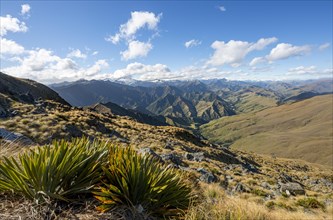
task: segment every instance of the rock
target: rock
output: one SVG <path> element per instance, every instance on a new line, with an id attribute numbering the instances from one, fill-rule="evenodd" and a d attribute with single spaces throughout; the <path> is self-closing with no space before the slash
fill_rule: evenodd
<path id="1" fill-rule="evenodd" d="M 33 145 L 34 143 L 31 139 L 27 137 L 22 134 L 14 132 L 11 132 L 3 128 L 0 128 L 0 139 L 2 139 L 6 141 L 11 142 L 19 143 L 23 145 Z"/>
<path id="2" fill-rule="evenodd" d="M 203 168 L 198 168 L 197 171 L 202 174 L 199 179 L 200 181 L 208 183 L 217 182 L 218 179 L 217 178 L 214 174 L 208 171 Z"/>
<path id="3" fill-rule="evenodd" d="M 257 167 L 252 164 L 248 163 L 244 163 L 246 164 L 242 164 L 243 170 L 244 168 L 246 172 L 259 173 L 259 171 Z"/>
<path id="4" fill-rule="evenodd" d="M 179 167 L 179 166 L 172 163 L 168 165 L 167 165 L 166 169 L 173 169 L 171 168 L 175 169 L 178 169 Z"/>
<path id="5" fill-rule="evenodd" d="M 197 153 L 193 153 L 194 161 L 200 162 L 204 160 L 205 159 L 204 152 L 199 152 Z"/>
<path id="6" fill-rule="evenodd" d="M 0 106 L 0 118 L 5 118 L 9 116 L 8 112 L 5 110 L 6 109 Z"/>
<path id="7" fill-rule="evenodd" d="M 289 190 L 285 190 L 286 195 L 289 197 L 291 196 L 291 192 L 290 194 Z"/>
<path id="8" fill-rule="evenodd" d="M 183 166 L 178 166 L 179 169 L 185 171 L 191 171 L 191 168 Z"/>
<path id="9" fill-rule="evenodd" d="M 83 135 L 82 131 L 75 126 L 76 125 L 71 124 L 67 124 L 63 126 L 62 130 L 66 132 L 71 133 L 69 134 L 73 137 L 81 137 Z"/>
<path id="10" fill-rule="evenodd" d="M 271 190 L 272 189 L 271 185 L 266 182 L 262 182 L 264 183 L 261 183 L 261 186 L 266 189 Z"/>
<path id="11" fill-rule="evenodd" d="M 303 176 L 303 180 L 308 180 L 309 178 L 307 175 L 305 176 Z"/>
<path id="12" fill-rule="evenodd" d="M 291 195 L 305 195 L 305 191 L 303 187 L 298 183 L 294 182 L 289 182 L 291 183 L 281 184 L 280 191 L 281 193 L 284 192 L 288 195 L 288 191 Z"/>
<path id="13" fill-rule="evenodd" d="M 145 155 L 149 156 L 147 155 L 151 156 L 157 160 L 161 162 L 162 160 L 162 158 L 151 149 L 147 147 L 148 148 L 143 148 L 138 151 L 141 155 Z"/>
<path id="14" fill-rule="evenodd" d="M 41 114 L 46 113 L 45 109 L 41 107 L 38 107 L 36 108 L 30 113 L 35 114 Z"/>
<path id="15" fill-rule="evenodd" d="M 205 159 L 204 152 L 193 153 L 189 153 L 187 151 L 184 155 L 184 158 L 191 161 L 195 161 L 200 162 L 204 160 Z"/>
<path id="16" fill-rule="evenodd" d="M 234 187 L 232 191 L 235 192 L 242 193 L 246 192 L 250 192 L 251 190 L 245 185 L 239 182 L 240 183 L 237 183 L 235 187 Z"/>
<path id="17" fill-rule="evenodd" d="M 180 165 L 182 162 L 180 157 L 172 153 L 168 153 L 170 154 L 162 154 L 161 157 L 164 162 L 171 162 L 177 165 Z"/>
<path id="18" fill-rule="evenodd" d="M 208 183 L 217 182 L 217 177 L 213 174 L 211 172 L 207 172 L 209 173 L 203 174 L 201 175 L 199 179 L 201 181 Z"/>
<path id="19" fill-rule="evenodd" d="M 187 152 L 184 154 L 184 158 L 188 160 L 193 160 L 194 156 L 193 158 L 193 154 Z"/>
<path id="20" fill-rule="evenodd" d="M 291 182 L 293 181 L 292 177 L 284 173 L 281 173 L 279 177 L 280 181 L 284 183 Z"/>
<path id="21" fill-rule="evenodd" d="M 173 143 L 169 141 L 165 144 L 164 148 L 167 149 L 174 150 Z"/>

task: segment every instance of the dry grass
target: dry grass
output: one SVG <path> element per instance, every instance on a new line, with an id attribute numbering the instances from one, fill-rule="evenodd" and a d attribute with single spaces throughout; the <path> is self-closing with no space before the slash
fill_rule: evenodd
<path id="1" fill-rule="evenodd" d="M 271 209 L 267 208 L 264 204 L 257 203 L 250 199 L 247 199 L 235 196 L 230 196 L 225 194 L 218 185 L 210 185 L 206 186 L 203 186 L 204 192 L 204 197 L 201 203 L 192 206 L 189 210 L 185 217 L 186 220 L 232 220 L 236 219 L 243 220 L 296 220 L 331 219 L 333 218 L 332 207 L 328 208 L 326 212 L 319 210 L 305 212 L 300 209 L 293 211 L 288 211 L 283 208 L 275 207 L 277 208 Z"/>
<path id="2" fill-rule="evenodd" d="M 239 115 L 223 118 L 213 121 L 201 127 L 202 133 L 213 142 L 222 143 L 230 143 L 232 148 L 266 154 L 274 154 L 279 157 L 294 158 L 302 159 L 310 162 L 333 166 L 333 153 L 332 149 L 333 143 L 333 95 L 326 95 L 324 96 L 319 96 L 292 104 L 288 104 L 277 107 L 270 108 L 259 112 Z M 313 153 L 313 149 L 316 149 L 316 153 Z"/>

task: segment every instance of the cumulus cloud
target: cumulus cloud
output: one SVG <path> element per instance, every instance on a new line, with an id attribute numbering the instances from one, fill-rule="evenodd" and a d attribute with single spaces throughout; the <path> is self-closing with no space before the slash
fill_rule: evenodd
<path id="1" fill-rule="evenodd" d="M 250 43 L 245 41 L 240 41 L 230 40 L 230 41 L 226 43 L 223 41 L 216 41 L 212 43 L 211 47 L 215 50 L 213 55 L 212 55 L 207 63 L 208 64 L 215 66 L 221 66 L 227 64 L 231 65 L 231 66 L 235 67 L 239 66 L 247 54 L 255 50 L 261 50 L 263 49 L 270 44 L 271 44 L 277 41 L 277 38 L 273 37 L 271 38 L 263 38 L 254 43 Z"/>
<path id="2" fill-rule="evenodd" d="M 219 6 L 218 9 L 223 12 L 227 11 L 225 10 L 227 9 L 223 6 Z"/>
<path id="3" fill-rule="evenodd" d="M 25 50 L 24 47 L 16 43 L 15 41 L 6 39 L 4 38 L 0 38 L 0 49 L 1 55 L 18 55 L 24 53 Z"/>
<path id="4" fill-rule="evenodd" d="M 18 18 L 15 18 L 10 15 L 6 15 L 5 17 L 1 16 L 0 17 L 0 36 L 4 36 L 9 32 L 26 32 L 28 29 L 25 23 L 20 21 Z"/>
<path id="5" fill-rule="evenodd" d="M 83 53 L 78 49 L 74 50 L 72 50 L 68 55 L 67 53 L 67 57 L 75 58 L 86 59 L 87 57 L 87 55 Z"/>
<path id="6" fill-rule="evenodd" d="M 254 66 L 260 63 L 262 63 L 266 61 L 264 57 L 256 57 L 254 58 L 253 58 L 249 65 L 252 66 Z"/>
<path id="7" fill-rule="evenodd" d="M 129 41 L 128 49 L 124 51 L 121 52 L 122 58 L 123 60 L 127 60 L 134 59 L 140 57 L 145 57 L 153 47 L 152 44 L 138 41 L 131 41 L 130 43 Z"/>
<path id="8" fill-rule="evenodd" d="M 321 45 L 320 45 L 318 49 L 321 50 L 321 51 L 326 49 L 330 47 L 330 43 L 325 43 Z"/>
<path id="9" fill-rule="evenodd" d="M 312 66 L 307 67 L 303 66 L 299 66 L 294 68 L 290 68 L 286 74 L 292 76 L 292 75 L 296 76 L 303 75 L 310 75 L 313 77 L 333 76 L 332 75 L 333 73 L 333 69 L 331 68 L 323 69 L 319 69 L 315 66 L 312 65 Z"/>
<path id="10" fill-rule="evenodd" d="M 308 66 L 310 67 L 298 66 L 300 67 L 291 68 L 289 69 L 287 74 L 290 75 L 296 75 L 294 74 L 298 75 L 311 74 L 317 73 L 318 71 L 316 67 L 317 66 Z"/>
<path id="11" fill-rule="evenodd" d="M 25 56 L 17 58 L 18 65 L 2 69 L 3 72 L 19 77 L 29 78 L 43 83 L 52 83 L 66 81 L 74 81 L 83 78 L 88 79 L 92 79 L 98 76 L 105 69 L 110 65 L 104 60 L 100 60 L 96 61 L 93 65 L 83 68 L 77 65 L 75 61 L 67 57 L 66 58 L 62 58 L 56 55 L 54 55 L 53 51 L 47 50 L 42 48 L 40 49 L 25 51 Z"/>
<path id="12" fill-rule="evenodd" d="M 103 79 L 112 79 L 116 80 L 123 79 L 130 79 L 146 81 L 150 81 L 163 80 L 167 81 L 172 80 L 183 80 L 204 79 L 208 79 L 221 78 L 233 76 L 242 77 L 246 76 L 248 73 L 241 71 L 243 70 L 229 71 L 222 71 L 215 67 L 203 66 L 205 67 L 192 66 L 188 66 L 176 71 L 171 71 L 167 66 L 163 64 L 147 65 L 141 63 L 136 62 L 129 64 L 125 67 L 127 68 L 117 70 L 110 74 L 99 75 Z"/>
<path id="13" fill-rule="evenodd" d="M 24 15 L 29 14 L 31 8 L 29 4 L 24 4 L 22 5 L 21 6 L 21 15 Z"/>
<path id="14" fill-rule="evenodd" d="M 184 44 L 186 48 L 188 48 L 200 45 L 201 43 L 201 41 L 193 39 L 191 40 L 190 40 L 186 42 L 184 43 L 186 44 Z"/>
<path id="15" fill-rule="evenodd" d="M 133 11 L 135 12 L 131 12 L 131 17 L 127 22 L 127 23 L 120 25 L 119 30 L 115 35 L 111 36 L 110 36 L 105 40 L 112 42 L 113 44 L 117 44 L 121 39 L 131 40 L 135 39 L 135 35 L 137 31 L 145 27 L 146 27 L 151 30 L 152 30 L 156 29 L 162 15 L 163 14 L 155 15 L 155 14 L 151 12 L 141 11 Z"/>
<path id="16" fill-rule="evenodd" d="M 102 70 L 108 67 L 109 67 L 109 65 L 106 60 L 102 60 L 104 59 L 96 61 L 94 65 L 90 67 L 86 70 L 86 74 L 84 74 L 88 77 L 93 77 L 100 73 Z"/>
<path id="17" fill-rule="evenodd" d="M 107 77 L 115 79 L 126 78 L 131 78 L 139 80 L 146 80 L 151 79 L 162 78 L 168 75 L 171 73 L 170 69 L 165 65 L 161 64 L 149 65 L 142 64 L 142 63 L 135 62 L 130 64 L 129 64 L 125 67 L 127 68 L 117 70 L 112 74 L 111 74 Z"/>
<path id="18" fill-rule="evenodd" d="M 269 61 L 273 61 L 285 59 L 296 56 L 301 56 L 311 51 L 311 47 L 307 45 L 301 46 L 294 46 L 290 44 L 285 43 L 281 43 L 271 50 L 270 54 L 266 56 L 266 59 Z"/>
<path id="19" fill-rule="evenodd" d="M 91 54 L 94 56 L 98 54 L 100 52 L 96 51 L 95 51 Z"/>
<path id="20" fill-rule="evenodd" d="M 119 26 L 119 31 L 113 35 L 106 38 L 105 40 L 113 43 L 114 44 L 118 44 L 122 40 L 124 40 L 128 47 L 127 50 L 121 52 L 122 60 L 127 60 L 134 59 L 140 57 L 145 57 L 153 47 L 150 41 L 156 35 L 156 31 L 152 36 L 147 42 L 144 42 L 136 40 L 136 33 L 141 29 L 146 28 L 150 30 L 157 30 L 157 26 L 161 18 L 162 14 L 154 14 L 153 12 L 141 11 L 135 11 L 131 13 L 131 18 L 127 22 Z"/>

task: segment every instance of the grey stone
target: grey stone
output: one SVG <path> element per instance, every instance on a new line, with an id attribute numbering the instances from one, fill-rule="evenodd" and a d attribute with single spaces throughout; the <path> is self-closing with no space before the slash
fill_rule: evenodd
<path id="1" fill-rule="evenodd" d="M 31 139 L 27 137 L 22 134 L 16 132 L 12 132 L 7 130 L 3 128 L 0 128 L 0 139 L 2 139 L 9 142 L 17 142 L 24 145 L 33 145 L 34 143 Z"/>
<path id="2" fill-rule="evenodd" d="M 209 173 L 203 174 L 200 176 L 200 181 L 202 181 L 208 183 L 217 182 L 217 177 L 213 174 L 211 172 L 207 172 Z"/>
<path id="3" fill-rule="evenodd" d="M 280 180 L 282 180 L 280 181 L 284 183 L 291 182 L 293 181 L 292 177 L 284 173 L 281 173 L 279 177 Z"/>
<path id="4" fill-rule="evenodd" d="M 170 154 L 162 154 L 161 157 L 164 162 L 171 162 L 177 165 L 180 165 L 182 162 L 180 157 L 172 153 L 168 153 Z"/>
<path id="5" fill-rule="evenodd" d="M 246 192 L 250 192 L 249 186 L 248 188 L 246 185 L 245 185 L 239 182 L 240 183 L 237 183 L 235 187 L 234 187 L 232 191 L 235 192 L 241 193 Z"/>
<path id="6" fill-rule="evenodd" d="M 217 182 L 218 179 L 217 178 L 214 174 L 208 171 L 203 168 L 198 168 L 197 171 L 202 174 L 199 179 L 200 181 L 208 183 Z"/>
<path id="7" fill-rule="evenodd" d="M 303 187 L 298 183 L 294 182 L 289 182 L 291 183 L 281 184 L 280 191 L 281 193 L 284 192 L 288 194 L 288 192 L 292 195 L 305 195 L 305 191 Z"/>

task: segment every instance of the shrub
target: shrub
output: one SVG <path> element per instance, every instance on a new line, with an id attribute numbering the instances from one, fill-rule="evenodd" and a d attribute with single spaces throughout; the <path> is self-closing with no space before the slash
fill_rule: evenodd
<path id="1" fill-rule="evenodd" d="M 188 208 L 191 198 L 191 189 L 182 180 L 180 174 L 173 170 L 166 168 L 151 156 L 143 156 L 139 154 L 134 150 L 130 148 L 111 147 L 110 153 L 109 164 L 104 169 L 106 178 L 103 186 L 99 187 L 97 192 L 95 192 L 97 198 L 102 204 L 98 209 L 103 212 L 109 211 L 117 205 L 125 205 L 139 214 L 143 213 L 154 216 L 172 216 L 182 214 L 184 210 Z"/>
<path id="2" fill-rule="evenodd" d="M 296 203 L 296 204 L 305 208 L 306 208 L 319 209 L 317 208 L 325 209 L 325 205 L 317 200 L 318 199 L 313 198 L 309 197 L 311 198 L 307 198 L 299 199 Z"/>
<path id="3" fill-rule="evenodd" d="M 97 141 L 91 142 L 86 138 L 75 139 L 71 142 L 63 141 L 56 141 L 51 145 L 36 148 L 20 154 L 18 158 L 12 157 L 2 157 L 0 160 L 0 190 L 10 190 L 15 193 L 20 194 L 39 203 L 49 200 L 55 200 L 70 201 L 85 193 L 90 192 L 96 182 L 99 181 L 101 174 L 101 162 L 107 153 L 108 145 L 106 142 L 99 142 Z"/>

